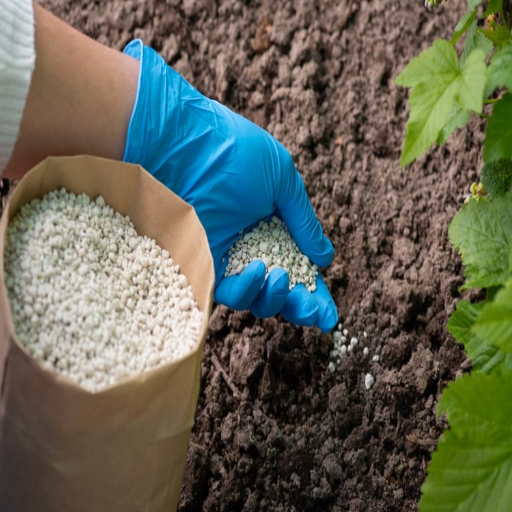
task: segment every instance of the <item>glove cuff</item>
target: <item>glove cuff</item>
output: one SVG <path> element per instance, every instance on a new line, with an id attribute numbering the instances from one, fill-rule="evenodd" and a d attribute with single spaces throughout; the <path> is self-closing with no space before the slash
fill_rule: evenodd
<path id="1" fill-rule="evenodd" d="M 134 128 L 137 122 L 137 114 L 139 105 L 142 101 L 141 96 L 141 80 L 143 72 L 143 66 L 144 62 L 143 55 L 143 43 L 139 38 L 130 42 L 122 52 L 140 61 L 136 98 L 132 112 L 127 132 L 127 137 L 123 159 L 124 162 L 133 162 L 137 159 L 134 158 L 135 148 L 140 147 L 140 141 L 137 141 L 136 131 Z"/>
<path id="2" fill-rule="evenodd" d="M 155 176 L 164 163 L 159 156 L 164 154 L 169 155 L 175 142 L 179 136 L 176 129 L 178 125 L 176 121 L 178 108 L 182 92 L 184 79 L 178 73 L 168 66 L 164 59 L 153 49 L 144 45 L 140 39 L 136 39 L 126 46 L 123 53 L 140 61 L 140 66 L 136 99 L 128 127 L 125 151 L 123 161 L 139 164 Z M 165 145 L 165 151 L 159 151 L 161 144 Z M 172 184 L 166 182 L 167 187 Z"/>

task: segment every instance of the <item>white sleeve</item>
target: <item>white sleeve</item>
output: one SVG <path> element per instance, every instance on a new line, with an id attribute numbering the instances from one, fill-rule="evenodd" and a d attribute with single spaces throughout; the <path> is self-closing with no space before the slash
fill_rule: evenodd
<path id="1" fill-rule="evenodd" d="M 35 65 L 34 16 L 32 0 L 0 0 L 0 174 L 7 164 L 12 154 L 19 131 L 24 107 L 28 93 L 33 70 Z"/>

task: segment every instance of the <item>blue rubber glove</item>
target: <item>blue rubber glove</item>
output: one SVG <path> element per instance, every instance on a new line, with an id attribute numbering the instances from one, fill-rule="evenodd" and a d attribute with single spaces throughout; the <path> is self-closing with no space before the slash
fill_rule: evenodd
<path id="1" fill-rule="evenodd" d="M 281 313 L 286 320 L 298 325 L 311 326 L 316 325 L 324 332 L 330 331 L 337 323 L 337 309 L 321 276 L 317 277 L 317 290 L 311 293 L 301 284 L 289 291 L 289 274 L 282 269 L 273 269 L 265 280 L 266 267 L 262 261 L 254 261 L 238 276 L 224 277 L 228 250 L 244 230 L 251 228 L 260 220 L 275 213 L 283 219 L 301 251 L 320 267 L 328 266 L 332 261 L 334 252 L 332 244 L 324 235 L 306 193 L 304 185 L 288 151 L 270 134 L 245 118 L 201 94 L 176 72 L 152 49 L 135 40 L 124 49 L 125 53 L 141 61 L 137 96 L 128 131 L 124 161 L 138 163 L 179 196 L 193 206 L 206 231 L 215 266 L 216 280 L 214 298 L 217 302 L 239 310 L 249 309 L 256 317 L 268 317 Z"/>

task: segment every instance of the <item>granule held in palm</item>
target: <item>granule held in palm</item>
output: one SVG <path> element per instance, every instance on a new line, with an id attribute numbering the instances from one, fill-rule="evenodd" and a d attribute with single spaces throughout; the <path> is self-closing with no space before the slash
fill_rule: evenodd
<path id="1" fill-rule="evenodd" d="M 77 196 L 62 189 L 25 205 L 9 225 L 5 253 L 5 278 L 17 339 L 36 360 L 49 369 L 64 375 L 89 391 L 98 391 L 128 377 L 137 375 L 177 359 L 189 353 L 197 344 L 203 314 L 198 309 L 190 285 L 167 251 L 160 248 L 153 239 L 138 235 L 130 219 L 114 211 L 100 196 L 93 202 L 84 194 Z"/>
<path id="2" fill-rule="evenodd" d="M 290 280 L 290 290 L 298 284 L 303 284 L 311 292 L 316 291 L 316 279 L 318 272 L 318 266 L 312 263 L 307 256 L 302 253 L 293 239 L 284 222 L 276 216 L 272 216 L 270 222 L 260 221 L 258 225 L 238 239 L 229 250 L 225 276 L 241 274 L 249 263 L 255 260 L 262 260 L 266 267 L 267 274 L 275 268 L 282 268 L 288 272 Z"/>

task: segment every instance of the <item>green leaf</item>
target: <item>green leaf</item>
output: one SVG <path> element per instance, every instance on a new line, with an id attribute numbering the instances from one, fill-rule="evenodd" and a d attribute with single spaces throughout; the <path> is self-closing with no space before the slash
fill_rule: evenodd
<path id="1" fill-rule="evenodd" d="M 511 245 L 511 249 L 509 253 L 509 272 L 512 276 L 512 247 Z"/>
<path id="2" fill-rule="evenodd" d="M 508 92 L 494 105 L 491 117 L 489 118 L 484 141 L 483 156 L 484 162 L 491 162 L 503 159 L 508 159 L 512 158 L 512 146 L 511 142 L 512 138 L 512 95 Z"/>
<path id="3" fill-rule="evenodd" d="M 485 54 L 481 49 L 475 48 L 467 57 L 461 69 L 461 73 L 458 86 L 460 88 L 457 97 L 458 103 L 462 109 L 482 113 L 483 97 L 487 76 L 487 70 L 485 62 Z"/>
<path id="4" fill-rule="evenodd" d="M 504 363 L 507 356 L 499 349 L 485 342 L 474 333 L 472 329 L 485 303 L 484 302 L 473 304 L 466 300 L 461 300 L 458 303 L 448 322 L 448 330 L 458 343 L 462 343 L 468 356 L 472 361 L 472 370 L 484 373 L 489 373 Z M 508 362 L 512 365 L 512 357 L 511 355 Z"/>
<path id="5" fill-rule="evenodd" d="M 504 160 L 499 160 L 494 162 L 484 163 L 481 172 L 481 178 L 480 178 L 485 190 L 491 199 L 502 193 L 506 192 L 509 190 L 512 183 L 512 160 L 508 159 Z"/>
<path id="6" fill-rule="evenodd" d="M 442 395 L 439 406 L 439 411 L 445 411 L 451 428 L 445 431 L 429 466 L 427 479 L 422 487 L 422 497 L 419 504 L 419 512 L 509 512 L 512 501 L 512 402 L 509 391 L 512 387 L 512 372 L 508 370 L 502 373 L 487 375 L 480 373 L 464 375 L 447 386 Z"/>
<path id="7" fill-rule="evenodd" d="M 403 146 L 400 164 L 404 166 L 412 162 L 430 147 L 436 140 L 441 130 L 448 120 L 448 113 L 456 95 L 456 88 L 454 82 L 439 84 L 432 86 L 421 84 L 414 88 L 410 96 L 410 113 L 406 128 L 406 135 Z"/>
<path id="8" fill-rule="evenodd" d="M 502 1 L 504 0 L 489 0 L 488 5 L 486 10 L 483 14 L 483 17 L 486 17 L 490 15 L 495 13 L 499 13 L 502 9 Z"/>
<path id="9" fill-rule="evenodd" d="M 454 30 L 454 34 L 450 40 L 450 44 L 454 45 L 458 40 L 470 27 L 475 20 L 476 20 L 477 12 L 475 9 L 470 11 L 466 12 L 457 24 Z"/>
<path id="10" fill-rule="evenodd" d="M 485 92 L 483 97 L 488 97 L 497 88 L 505 87 L 510 90 L 512 90 L 512 45 L 507 44 L 496 51 L 492 58 L 488 68 L 488 80 Z"/>
<path id="11" fill-rule="evenodd" d="M 468 56 L 473 50 L 478 48 L 483 51 L 486 57 L 488 56 L 490 52 L 494 49 L 493 43 L 487 39 L 484 35 L 477 31 L 477 21 L 475 20 L 471 25 L 468 31 L 465 42 L 464 47 L 460 59 L 461 65 L 463 65 L 465 61 Z"/>
<path id="12" fill-rule="evenodd" d="M 512 353 L 512 280 L 509 280 L 506 286 L 496 294 L 495 299 L 487 304 L 482 310 L 478 319 L 473 326 L 473 332 L 488 343 L 508 353 Z"/>
<path id="13" fill-rule="evenodd" d="M 448 139 L 456 129 L 464 127 L 469 121 L 470 117 L 469 112 L 463 110 L 456 104 L 458 103 L 453 103 L 448 117 L 448 120 L 445 125 L 439 133 L 436 143 L 439 145 L 443 145 Z"/>
<path id="14" fill-rule="evenodd" d="M 468 9 L 474 9 L 479 6 L 482 2 L 484 0 L 468 0 Z"/>
<path id="15" fill-rule="evenodd" d="M 476 336 L 471 330 L 478 317 L 483 306 L 483 303 L 473 304 L 467 300 L 461 300 L 456 304 L 456 309 L 452 314 L 447 325 L 448 330 L 458 343 L 462 343 L 466 347 Z"/>
<path id="16" fill-rule="evenodd" d="M 510 42 L 511 38 L 511 33 L 509 29 L 504 25 L 496 23 L 492 29 L 478 28 L 478 31 L 484 35 L 488 39 L 497 47 L 500 47 Z"/>
<path id="17" fill-rule="evenodd" d="M 464 288 L 485 288 L 504 284 L 510 276 L 509 269 L 510 238 L 512 234 L 512 199 L 510 193 L 492 200 L 471 200 L 461 208 L 452 221 L 449 228 L 449 237 L 455 249 L 460 253 L 465 270 L 466 283 Z"/>
<path id="18" fill-rule="evenodd" d="M 436 40 L 431 47 L 420 53 L 420 55 L 412 59 L 406 67 L 394 81 L 398 86 L 411 87 L 422 84 L 429 83 L 435 84 L 436 77 L 445 82 L 451 83 L 456 76 L 459 69 L 457 55 L 453 47 L 446 40 Z"/>
<path id="19" fill-rule="evenodd" d="M 512 354 L 507 354 L 498 348 L 488 344 L 476 337 L 475 340 L 468 349 L 468 355 L 472 361 L 472 366 L 473 370 L 486 374 L 493 372 L 497 373 L 504 368 L 508 370 L 512 370 Z M 469 351 L 471 351 L 473 355 L 469 356 Z"/>
<path id="20" fill-rule="evenodd" d="M 486 288 L 486 298 L 487 302 L 493 301 L 498 292 L 502 289 L 502 288 L 501 284 L 497 286 L 493 286 Z M 510 266 L 509 264 L 509 268 L 510 270 Z"/>
<path id="21" fill-rule="evenodd" d="M 481 112 L 486 75 L 485 56 L 481 50 L 476 49 L 468 57 L 463 67 L 459 69 L 457 54 L 454 48 L 445 40 L 436 40 L 432 47 L 424 51 L 410 63 L 395 80 L 397 85 L 412 87 L 410 98 L 410 113 L 401 158 L 401 165 L 406 165 L 411 162 L 431 146 L 437 139 L 441 131 L 448 122 L 453 102 L 457 102 L 462 109 Z"/>

